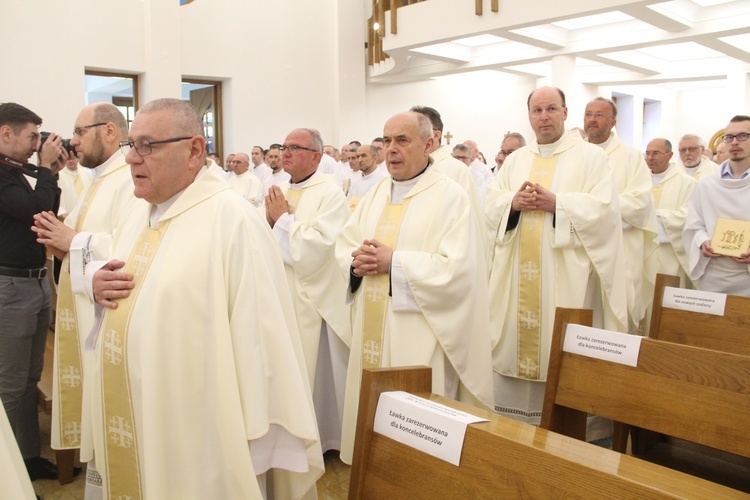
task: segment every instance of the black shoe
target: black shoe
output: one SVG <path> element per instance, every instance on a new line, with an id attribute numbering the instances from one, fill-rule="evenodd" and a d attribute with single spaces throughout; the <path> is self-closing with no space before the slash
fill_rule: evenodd
<path id="1" fill-rule="evenodd" d="M 52 461 L 38 456 L 33 458 L 24 460 L 31 481 L 34 481 L 38 479 L 58 479 L 58 473 L 56 465 Z"/>

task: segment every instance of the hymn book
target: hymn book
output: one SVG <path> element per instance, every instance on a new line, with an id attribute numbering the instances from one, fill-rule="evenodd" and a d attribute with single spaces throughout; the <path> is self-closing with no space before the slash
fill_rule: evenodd
<path id="1" fill-rule="evenodd" d="M 750 221 L 719 218 L 718 220 L 710 243 L 714 253 L 726 256 L 737 257 L 746 252 L 750 247 Z"/>

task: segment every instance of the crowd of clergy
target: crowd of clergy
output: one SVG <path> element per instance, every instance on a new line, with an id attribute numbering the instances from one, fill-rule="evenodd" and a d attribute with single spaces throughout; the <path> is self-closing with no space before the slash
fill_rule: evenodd
<path id="1" fill-rule="evenodd" d="M 352 461 L 361 372 L 365 368 L 423 365 L 432 367 L 433 392 L 533 424 L 540 423 L 555 307 L 594 309 L 594 327 L 646 336 L 656 273 L 679 275 L 683 287 L 750 297 L 750 229 L 750 116 L 739 115 L 729 119 L 715 152 L 699 137 L 689 133 L 674 141 L 654 137 L 643 152 L 624 143 L 616 133 L 617 105 L 599 97 L 586 104 L 582 130 L 567 129 L 568 108 L 563 90 L 543 86 L 530 94 L 526 106 L 534 138 L 507 133 L 489 166 L 474 140 L 448 143 L 439 111 L 422 105 L 392 116 L 370 144 L 354 141 L 336 149 L 313 128 L 293 129 L 282 142 L 231 154 L 224 160 L 208 151 L 197 116 L 173 100 L 156 100 L 140 109 L 130 129 L 114 106 L 99 103 L 84 108 L 75 121 L 74 154 L 67 154 L 57 179 L 62 192 L 58 210 L 35 214 L 32 231 L 63 264 L 58 286 L 52 443 L 54 449 L 81 448 L 81 459 L 88 462 L 88 498 L 141 497 L 310 497 L 323 468 L 322 452 L 337 450 L 343 463 Z M 595 421 L 586 433 L 589 441 L 605 440 L 612 429 Z M 74 371 L 80 383 L 67 383 Z"/>

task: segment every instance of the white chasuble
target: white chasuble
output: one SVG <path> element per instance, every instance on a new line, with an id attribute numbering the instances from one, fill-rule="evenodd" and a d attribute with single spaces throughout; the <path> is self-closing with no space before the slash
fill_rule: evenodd
<path id="1" fill-rule="evenodd" d="M 83 378 L 85 371 L 85 356 L 80 346 L 94 324 L 94 305 L 83 291 L 83 277 L 84 257 L 81 249 L 75 247 L 76 241 L 84 241 L 102 259 L 107 257 L 111 243 L 111 233 L 125 216 L 128 206 L 133 200 L 133 185 L 129 167 L 119 151 L 98 168 L 98 176 L 83 192 L 78 204 L 65 220 L 65 224 L 78 232 L 63 262 L 59 280 L 55 337 L 52 410 L 51 431 L 51 445 L 53 449 L 71 449 L 80 447 L 83 391 Z"/>
<path id="2" fill-rule="evenodd" d="M 132 437 L 138 460 L 143 498 L 230 498 L 257 499 L 261 494 L 256 475 L 268 472 L 273 480 L 275 493 L 283 498 L 300 498 L 313 487 L 324 468 L 300 341 L 278 248 L 265 221 L 256 209 L 230 191 L 218 168 L 212 166 L 186 188 L 157 222 L 157 228 L 168 222 L 145 278 L 138 284 L 126 330 L 127 342 L 123 345 L 101 328 L 96 339 L 90 371 L 83 382 L 91 388 L 90 425 L 85 420 L 81 455 L 90 459 L 92 445 L 104 484 L 115 481 L 116 470 L 105 470 L 99 458 L 105 456 L 111 418 L 104 421 L 102 390 L 107 387 L 109 374 L 101 368 L 103 360 L 122 352 L 133 416 Z M 128 260 L 142 231 L 148 226 L 150 204 L 140 200 L 130 216 L 115 233 L 112 258 Z M 273 444 L 281 436 L 286 436 L 286 446 Z"/>
<path id="3" fill-rule="evenodd" d="M 621 218 L 617 193 L 607 158 L 601 148 L 583 142 L 578 132 L 564 135 L 554 146 L 555 167 L 550 189 L 556 195 L 556 213 L 543 212 L 539 263 L 542 267 L 536 270 L 522 261 L 523 222 L 514 228 L 509 226 L 512 199 L 522 184 L 530 178 L 533 166 L 541 155 L 539 146 L 535 141 L 511 155 L 488 187 L 485 209 L 490 238 L 493 243 L 493 257 L 489 283 L 491 329 L 501 337 L 493 352 L 495 379 L 495 410 L 520 419 L 539 423 L 544 384 L 547 374 L 551 337 L 556 307 L 593 308 L 596 325 L 610 330 L 626 332 L 628 321 L 624 254 L 622 244 Z M 534 319 L 520 309 L 519 282 L 537 271 L 540 279 L 539 364 L 537 373 L 530 372 L 531 364 L 522 362 L 525 340 L 521 338 L 524 326 L 536 326 Z M 520 214 L 520 222 L 529 214 L 525 212 Z"/>
<path id="4" fill-rule="evenodd" d="M 461 187 L 434 168 L 428 168 L 404 197 L 402 203 L 408 202 L 408 208 L 402 216 L 395 241 L 393 262 L 398 261 L 412 301 L 402 299 L 395 283 L 392 297 L 385 288 L 386 302 L 378 364 L 383 367 L 424 365 L 433 367 L 433 392 L 443 395 L 457 376 L 458 399 L 480 406 L 492 403 L 491 351 L 493 343 L 489 332 L 486 289 L 487 271 L 478 225 L 467 194 Z M 342 231 L 336 245 L 336 255 L 342 274 L 348 280 L 353 251 L 366 240 L 375 239 L 378 229 L 387 225 L 381 222 L 384 211 L 391 203 L 392 179 L 382 181 L 362 199 Z M 342 440 L 341 458 L 349 464 L 352 455 L 363 357 L 366 353 L 365 337 L 368 294 L 367 283 L 363 282 L 352 296 L 353 338 L 348 370 Z"/>

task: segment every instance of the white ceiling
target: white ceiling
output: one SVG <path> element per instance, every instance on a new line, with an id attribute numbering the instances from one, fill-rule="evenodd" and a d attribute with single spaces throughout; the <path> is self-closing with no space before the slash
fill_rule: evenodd
<path id="1" fill-rule="evenodd" d="M 654 1 L 616 5 L 605 12 L 593 1 L 590 15 L 577 14 L 567 18 L 559 16 L 547 18 L 535 12 L 536 22 L 512 25 L 446 40 L 436 44 L 429 42 L 388 50 L 392 64 L 371 70 L 370 82 L 393 82 L 414 80 L 471 71 L 492 70 L 536 77 L 551 77 L 553 56 L 576 57 L 576 72 L 582 83 L 601 85 L 665 84 L 676 89 L 692 88 L 690 82 L 702 82 L 710 86 L 733 72 L 750 72 L 750 0 L 676 0 L 664 2 Z M 530 1 L 529 5 L 542 5 Z"/>

